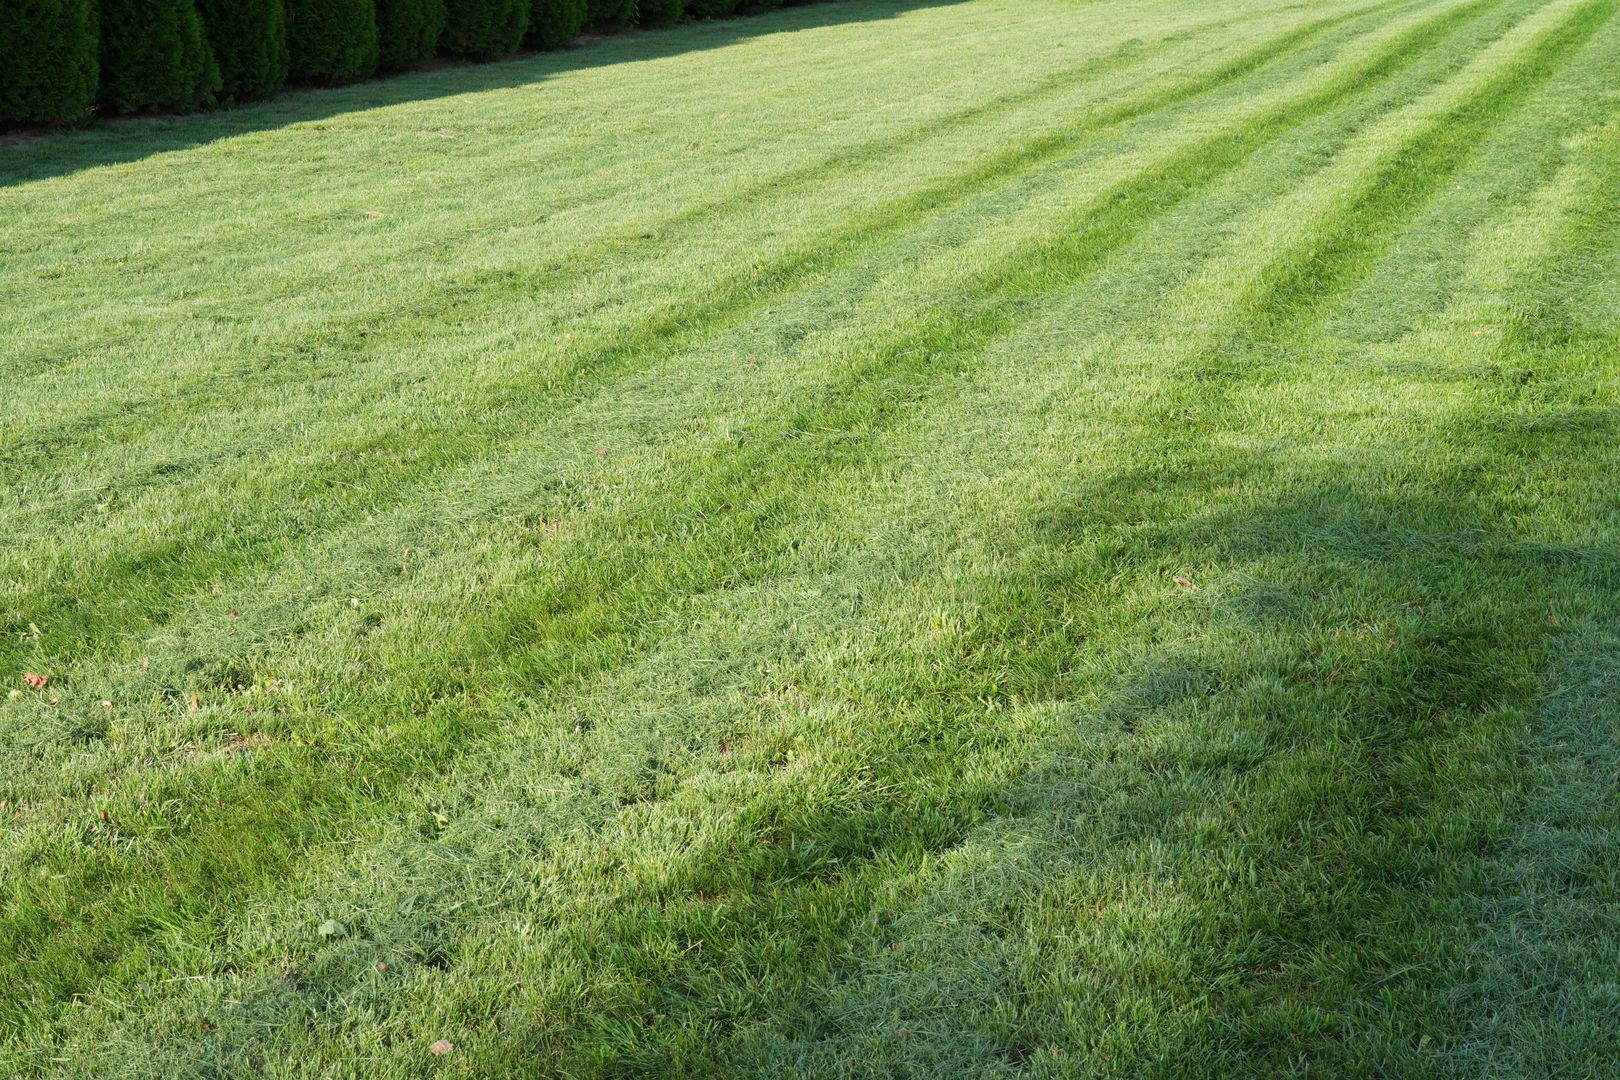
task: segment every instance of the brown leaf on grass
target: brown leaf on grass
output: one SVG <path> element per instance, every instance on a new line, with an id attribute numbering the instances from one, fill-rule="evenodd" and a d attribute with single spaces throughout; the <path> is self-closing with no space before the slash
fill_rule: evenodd
<path id="1" fill-rule="evenodd" d="M 23 680 L 28 687 L 36 690 L 43 689 L 49 681 L 49 677 L 38 673 L 28 672 L 23 675 Z"/>
<path id="2" fill-rule="evenodd" d="M 599 447 L 594 450 L 596 456 L 601 457 L 607 456 L 608 450 L 604 447 Z"/>
<path id="3" fill-rule="evenodd" d="M 198 711 L 202 706 L 200 696 L 195 694 L 191 696 L 189 704 L 192 711 Z"/>
<path id="4" fill-rule="evenodd" d="M 237 735 L 220 748 L 220 753 L 226 756 L 243 753 L 268 746 L 271 741 L 269 736 L 262 732 L 255 732 L 244 735 Z"/>
<path id="5" fill-rule="evenodd" d="M 435 1056 L 445 1056 L 452 1052 L 454 1048 L 454 1044 L 447 1040 L 441 1039 L 436 1041 L 429 1046 L 429 1052 Z"/>
<path id="6" fill-rule="evenodd" d="M 1189 579 L 1180 575 L 1175 575 L 1172 580 L 1182 588 L 1191 590 L 1197 588 L 1197 585 Z"/>

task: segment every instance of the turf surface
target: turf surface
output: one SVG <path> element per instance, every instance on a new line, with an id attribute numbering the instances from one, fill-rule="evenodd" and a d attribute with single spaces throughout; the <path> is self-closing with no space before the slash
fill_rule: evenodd
<path id="1" fill-rule="evenodd" d="M 132 122 L 0 149 L 0 1053 L 20 1076 L 1604 1076 L 1620 1056 L 1620 366 L 1620 7 L 1615 0 L 854 1 L 599 41 L 570 53 L 419 74 L 189 119 Z"/>

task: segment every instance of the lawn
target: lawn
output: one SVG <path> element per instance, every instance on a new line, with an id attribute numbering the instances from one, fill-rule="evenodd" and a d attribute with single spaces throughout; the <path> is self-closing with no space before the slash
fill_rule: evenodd
<path id="1" fill-rule="evenodd" d="M 196 117 L 125 121 L 0 147 L 0 1050 L 19 1077 L 954 1076 L 1612 1077 L 1620 1028 L 1620 0 L 857 0 L 595 41 L 569 52 L 433 70 Z"/>

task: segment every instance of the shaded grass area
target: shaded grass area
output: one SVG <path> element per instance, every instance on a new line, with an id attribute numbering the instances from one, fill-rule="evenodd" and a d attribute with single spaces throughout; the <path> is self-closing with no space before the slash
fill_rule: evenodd
<path id="1" fill-rule="evenodd" d="M 853 1 L 851 21 L 738 41 L 702 56 L 679 54 L 568 74 L 568 111 L 549 82 L 407 103 L 0 190 L 18 331 L 5 344 L 1 666 L 53 679 L 2 704 L 4 1036 L 24 1069 L 38 1073 L 1057 1075 L 1518 1074 L 1530 1065 L 1596 1073 L 1616 1050 L 1602 942 L 1612 893 L 1613 714 L 1603 697 L 1615 611 L 1613 457 L 1615 293 L 1615 6 L 1602 0 L 1273 6 L 982 2 L 906 10 Z M 629 84 L 664 87 L 660 104 L 623 109 Z"/>

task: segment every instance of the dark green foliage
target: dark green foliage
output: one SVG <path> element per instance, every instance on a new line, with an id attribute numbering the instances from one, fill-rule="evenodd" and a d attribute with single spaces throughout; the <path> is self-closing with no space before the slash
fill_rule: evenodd
<path id="1" fill-rule="evenodd" d="M 636 0 L 587 0 L 586 25 L 594 29 L 607 30 L 615 30 L 621 28 L 630 22 L 635 12 Z"/>
<path id="2" fill-rule="evenodd" d="M 379 50 L 380 66 L 385 69 L 393 69 L 432 57 L 446 24 L 447 13 L 445 0 L 376 0 L 376 17 L 379 34 Z"/>
<path id="3" fill-rule="evenodd" d="M 0 125 L 82 121 L 90 115 L 96 98 L 98 71 L 95 0 L 0 0 L 0 97 Z"/>
<path id="4" fill-rule="evenodd" d="M 528 26 L 530 0 L 447 0 L 447 23 L 441 39 L 441 46 L 446 52 L 481 60 L 495 59 L 516 52 L 521 46 Z"/>
<path id="5" fill-rule="evenodd" d="M 733 14 L 739 6 L 740 0 L 688 0 L 686 7 L 686 13 L 695 17 L 715 17 Z"/>
<path id="6" fill-rule="evenodd" d="M 100 0 L 100 98 L 103 109 L 110 112 L 134 112 L 148 109 L 185 110 L 195 108 L 220 87 L 220 75 L 193 0 Z"/>
<path id="7" fill-rule="evenodd" d="M 649 27 L 667 25 L 674 22 L 680 18 L 685 8 L 685 0 L 637 0 L 635 16 L 638 24 Z"/>
<path id="8" fill-rule="evenodd" d="M 666 25 L 686 16 L 711 17 L 780 6 L 789 0 L 284 0 L 217 0 L 98 0 L 74 0 L 0 0 L 0 125 L 87 121 L 97 107 L 112 113 L 193 109 L 217 94 L 234 101 L 269 96 L 287 81 L 341 83 L 364 78 L 381 68 L 394 70 L 431 56 L 436 49 L 484 61 L 511 54 L 522 45 L 554 49 L 571 43 L 584 27 L 612 32 L 634 21 L 645 26 Z"/>
<path id="9" fill-rule="evenodd" d="M 223 95 L 239 100 L 264 97 L 275 92 L 286 82 L 289 69 L 286 16 L 283 0 L 197 0 L 207 36 L 220 72 Z"/>
<path id="10" fill-rule="evenodd" d="M 288 9 L 291 76 L 294 80 L 323 83 L 342 83 L 366 77 L 375 71 L 378 63 L 378 28 L 373 0 L 292 0 Z"/>
<path id="11" fill-rule="evenodd" d="M 578 36 L 584 24 L 586 13 L 586 0 L 534 0 L 531 4 L 527 43 L 533 47 L 550 49 L 567 45 Z"/>

